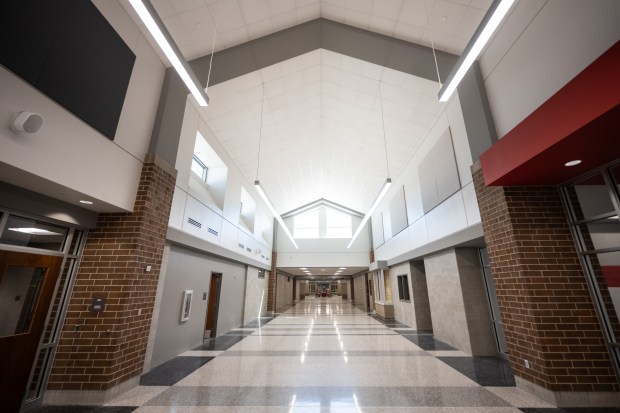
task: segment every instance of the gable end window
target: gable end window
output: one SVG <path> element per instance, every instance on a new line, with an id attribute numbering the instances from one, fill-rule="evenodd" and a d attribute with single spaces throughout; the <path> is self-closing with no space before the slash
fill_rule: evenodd
<path id="1" fill-rule="evenodd" d="M 208 169 L 204 162 L 202 162 L 200 158 L 195 154 L 194 154 L 192 159 L 191 170 L 197 175 L 204 181 L 206 182 L 207 181 L 207 177 Z"/>

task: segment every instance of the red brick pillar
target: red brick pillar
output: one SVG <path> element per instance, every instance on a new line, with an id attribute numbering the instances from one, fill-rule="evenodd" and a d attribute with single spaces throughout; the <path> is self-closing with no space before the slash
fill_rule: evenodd
<path id="1" fill-rule="evenodd" d="M 101 403 L 110 398 L 106 391 L 132 378 L 137 378 L 142 372 L 152 316 L 175 183 L 176 171 L 159 157 L 149 154 L 144 162 L 133 213 L 103 213 L 99 215 L 97 227 L 89 233 L 70 301 L 48 386 L 48 393 L 52 394 L 48 402 L 62 402 L 85 398 L 84 394 L 66 398 L 68 391 L 61 395 L 53 390 L 95 390 L 88 401 L 95 403 Z M 104 311 L 98 314 L 89 311 L 93 298 L 102 298 L 106 300 Z"/>
<path id="2" fill-rule="evenodd" d="M 472 168 L 481 218 L 506 336 L 512 367 L 519 385 L 558 405 L 589 405 L 588 399 L 595 404 L 608 404 L 610 400 L 619 400 L 616 394 L 603 392 L 618 392 L 620 388 L 610 357 L 562 204 L 560 192 L 557 187 L 485 187 L 481 169 L 477 165 Z M 601 392 L 586 395 L 579 392 Z"/>
<path id="3" fill-rule="evenodd" d="M 273 250 L 272 254 L 271 265 L 271 270 L 269 274 L 268 285 L 268 292 L 267 311 L 273 313 L 276 309 L 277 282 L 277 270 L 276 272 L 277 264 L 277 252 Z"/>

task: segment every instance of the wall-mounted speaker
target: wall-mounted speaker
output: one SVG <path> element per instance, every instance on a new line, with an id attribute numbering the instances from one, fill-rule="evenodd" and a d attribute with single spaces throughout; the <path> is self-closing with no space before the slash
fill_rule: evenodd
<path id="1" fill-rule="evenodd" d="M 42 116 L 38 114 L 30 112 L 22 111 L 16 114 L 13 118 L 11 124 L 11 129 L 16 132 L 23 132 L 33 134 L 39 131 L 43 125 L 44 120 Z"/>

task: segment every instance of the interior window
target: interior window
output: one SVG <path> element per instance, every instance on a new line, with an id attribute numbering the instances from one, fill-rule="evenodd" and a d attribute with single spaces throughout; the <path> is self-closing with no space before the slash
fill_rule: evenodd
<path id="1" fill-rule="evenodd" d="M 319 211 L 320 210 L 316 209 L 294 217 L 294 238 L 319 238 Z"/>

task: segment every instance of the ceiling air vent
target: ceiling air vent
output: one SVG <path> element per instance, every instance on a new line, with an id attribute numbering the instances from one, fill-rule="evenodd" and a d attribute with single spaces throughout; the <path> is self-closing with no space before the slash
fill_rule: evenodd
<path id="1" fill-rule="evenodd" d="M 218 236 L 218 231 L 215 230 L 211 228 L 208 228 L 208 232 L 216 236 Z"/>
<path id="2" fill-rule="evenodd" d="M 245 249 L 249 252 L 252 252 L 252 249 L 248 247 Z"/>
<path id="3" fill-rule="evenodd" d="M 242 244 L 240 242 L 239 244 L 238 242 L 238 246 L 243 249 L 244 248 L 246 247 Z"/>
<path id="4" fill-rule="evenodd" d="M 202 224 L 200 222 L 188 217 L 188 223 L 197 227 L 200 228 L 202 227 Z"/>

